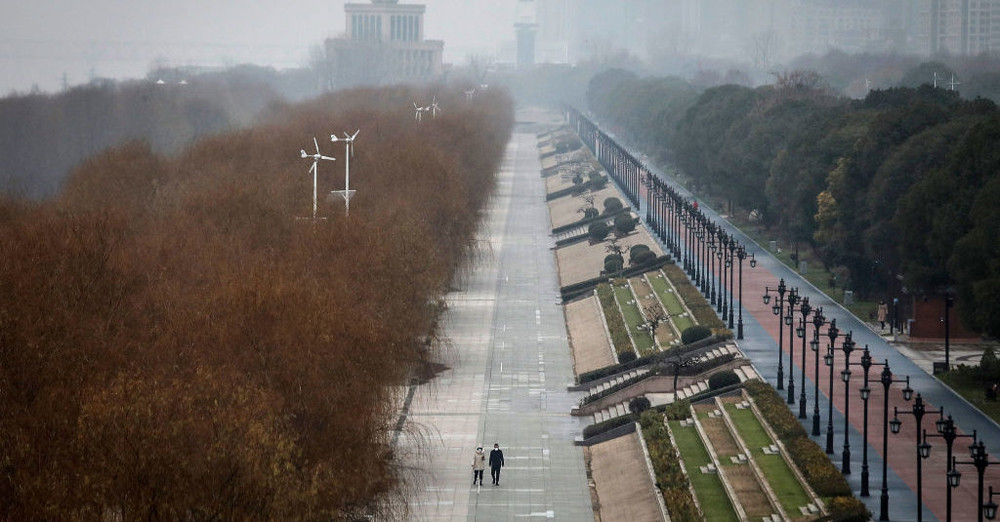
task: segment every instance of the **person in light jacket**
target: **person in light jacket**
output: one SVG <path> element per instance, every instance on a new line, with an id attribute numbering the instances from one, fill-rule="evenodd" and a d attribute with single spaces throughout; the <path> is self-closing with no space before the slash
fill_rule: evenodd
<path id="1" fill-rule="evenodd" d="M 482 447 L 477 447 L 474 455 L 472 464 L 473 474 L 473 486 L 477 485 L 477 479 L 479 485 L 482 486 L 483 475 L 486 462 L 486 457 Z"/>
<path id="2" fill-rule="evenodd" d="M 493 449 L 490 454 L 489 459 L 489 464 L 491 468 L 491 475 L 494 487 L 499 487 L 500 473 L 501 468 L 504 466 L 504 461 L 503 452 L 499 449 L 499 445 L 495 444 Z"/>

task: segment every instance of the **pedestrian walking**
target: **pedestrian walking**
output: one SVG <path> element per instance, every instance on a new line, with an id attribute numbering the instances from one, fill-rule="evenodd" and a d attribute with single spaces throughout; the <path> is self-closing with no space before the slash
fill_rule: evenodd
<path id="1" fill-rule="evenodd" d="M 493 449 L 490 454 L 488 463 L 491 468 L 491 475 L 493 484 L 495 487 L 499 487 L 500 473 L 501 468 L 504 466 L 504 458 L 503 453 L 499 448 L 499 446 L 496 442 Z"/>
<path id="2" fill-rule="evenodd" d="M 477 485 L 477 479 L 479 484 L 481 487 L 486 461 L 486 457 L 482 447 L 477 447 L 474 455 L 472 464 L 473 474 L 473 486 Z"/>
<path id="3" fill-rule="evenodd" d="M 877 310 L 877 319 L 880 323 L 882 331 L 885 329 L 885 323 L 887 319 L 888 311 L 888 305 L 883 299 L 879 304 Z"/>

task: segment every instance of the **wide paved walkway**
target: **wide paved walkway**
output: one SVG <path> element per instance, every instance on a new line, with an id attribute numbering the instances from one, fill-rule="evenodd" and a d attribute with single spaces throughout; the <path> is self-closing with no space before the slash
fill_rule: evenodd
<path id="1" fill-rule="evenodd" d="M 572 443 L 582 430 L 581 421 L 569 415 L 580 394 L 565 391 L 574 378 L 559 292 L 535 133 L 516 131 L 507 149 L 494 198 L 479 234 L 482 254 L 458 289 L 448 296 L 449 310 L 441 329 L 451 345 L 442 351 L 439 361 L 449 367 L 429 383 L 416 389 L 407 426 L 422 437 L 403 437 L 400 448 L 408 464 L 417 468 L 414 494 L 409 500 L 411 520 L 504 520 L 542 518 L 579 521 L 594 520 L 582 449 Z M 480 444 L 488 450 L 498 442 L 506 460 L 499 489 L 491 487 L 488 468 L 482 489 L 471 487 L 471 461 L 475 447 Z"/>

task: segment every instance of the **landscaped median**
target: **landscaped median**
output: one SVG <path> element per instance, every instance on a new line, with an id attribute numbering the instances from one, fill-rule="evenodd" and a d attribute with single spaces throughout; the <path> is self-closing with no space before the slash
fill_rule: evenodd
<path id="1" fill-rule="evenodd" d="M 759 381 L 745 383 L 744 389 L 753 400 L 756 407 L 770 427 L 810 486 L 825 502 L 831 520 L 848 522 L 865 521 L 870 519 L 870 514 L 864 504 L 854 496 L 847 481 L 821 448 L 808 437 L 805 430 L 785 403 L 784 399 L 769 384 Z"/>

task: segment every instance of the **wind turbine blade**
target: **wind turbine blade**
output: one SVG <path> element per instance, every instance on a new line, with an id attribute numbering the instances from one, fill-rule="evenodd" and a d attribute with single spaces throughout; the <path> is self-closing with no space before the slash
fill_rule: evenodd
<path id="1" fill-rule="evenodd" d="M 316 148 L 316 153 L 319 154 L 320 154 L 319 148 L 318 146 L 318 142 L 316 138 L 314 136 L 314 144 Z"/>
<path id="2" fill-rule="evenodd" d="M 331 157 L 324 156 L 320 156 L 320 159 L 328 160 L 333 161 L 335 161 L 335 158 Z"/>
<path id="3" fill-rule="evenodd" d="M 356 138 L 360 131 L 360 129 L 358 129 L 351 137 L 352 140 Z"/>
<path id="4" fill-rule="evenodd" d="M 314 162 L 311 166 L 309 170 L 309 172 L 313 174 L 314 175 L 316 175 L 317 171 L 317 162 L 315 159 Z"/>

